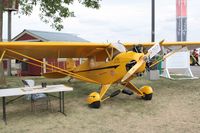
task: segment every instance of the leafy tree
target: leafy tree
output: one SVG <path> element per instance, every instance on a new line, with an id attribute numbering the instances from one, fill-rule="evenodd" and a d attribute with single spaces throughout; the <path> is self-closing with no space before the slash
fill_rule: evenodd
<path id="1" fill-rule="evenodd" d="M 69 17 L 75 17 L 75 13 L 69 9 L 69 5 L 73 5 L 75 1 L 76 0 L 19 0 L 19 13 L 23 15 L 30 15 L 33 13 L 33 9 L 35 6 L 39 6 L 40 12 L 39 16 L 42 21 L 46 23 L 49 23 L 51 27 L 55 28 L 55 29 L 60 31 L 63 27 L 62 22 L 63 24 L 63 19 Z M 100 7 L 100 1 L 102 0 L 77 0 L 79 3 L 88 8 L 99 9 Z M 0 42 L 2 39 L 2 24 L 3 18 L 2 14 L 3 10 L 3 0 L 0 0 Z"/>
<path id="2" fill-rule="evenodd" d="M 3 0 L 0 0 L 0 41 L 2 41 L 2 37 L 3 23 Z"/>

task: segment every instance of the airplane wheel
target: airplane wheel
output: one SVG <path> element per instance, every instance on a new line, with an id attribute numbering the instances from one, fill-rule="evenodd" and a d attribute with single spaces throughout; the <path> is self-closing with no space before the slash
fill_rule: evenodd
<path id="1" fill-rule="evenodd" d="M 100 101 L 95 101 L 97 102 L 94 102 L 90 104 L 89 103 L 89 107 L 98 109 L 98 107 L 99 109 L 101 104 Z"/>
<path id="2" fill-rule="evenodd" d="M 94 108 L 100 108 L 100 103 L 101 105 L 100 101 L 101 99 L 99 93 L 95 92 L 93 92 L 88 96 L 87 101 L 89 105 L 89 107 Z"/>
<path id="3" fill-rule="evenodd" d="M 149 94 L 143 94 L 145 95 L 141 97 L 145 100 L 151 100 L 153 96 L 153 93 Z"/>
<path id="4" fill-rule="evenodd" d="M 144 86 L 140 88 L 140 90 L 144 95 L 141 97 L 145 100 L 151 100 L 153 95 L 153 89 L 149 86 Z"/>

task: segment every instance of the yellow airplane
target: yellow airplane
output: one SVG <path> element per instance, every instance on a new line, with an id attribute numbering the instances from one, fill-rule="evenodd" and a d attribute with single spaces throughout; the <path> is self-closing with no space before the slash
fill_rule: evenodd
<path id="1" fill-rule="evenodd" d="M 56 71 L 50 73 L 46 73 L 42 75 L 48 78 L 60 78 L 68 76 L 87 82 L 95 83 L 101 85 L 100 92 L 93 92 L 88 96 L 87 101 L 90 106 L 94 108 L 99 108 L 102 102 L 109 98 L 117 95 L 121 92 L 131 95 L 132 91 L 139 96 L 146 100 L 151 100 L 153 95 L 153 89 L 149 86 L 144 86 L 138 89 L 133 83 L 129 82 L 134 78 L 140 75 L 145 72 L 146 64 L 147 60 L 156 54 L 160 51 L 160 46 L 170 47 L 171 46 L 182 46 L 178 50 L 183 49 L 181 48 L 187 46 L 190 50 L 200 46 L 200 42 L 163 42 L 163 41 L 158 44 L 152 43 L 124 43 L 126 44 L 116 43 L 113 44 L 105 43 L 71 42 L 0 42 L 0 64 L 3 58 L 10 58 L 19 60 L 39 67 L 43 67 L 43 65 L 38 65 L 38 63 L 46 64 L 48 70 L 52 66 Z M 54 58 L 86 58 L 86 61 L 82 64 L 76 67 L 72 59 L 68 59 L 68 64 L 66 70 L 41 61 L 38 59 L 47 58 L 49 57 Z M 109 96 L 105 97 L 106 92 L 107 92 L 111 85 L 117 83 L 118 83 L 131 90 L 131 91 L 125 90 L 118 90 L 113 93 Z M 137 48 L 138 44 L 143 47 L 149 50 L 144 53 Z M 34 60 L 37 64 L 35 64 L 24 59 Z M 165 58 L 170 55 L 166 55 Z"/>

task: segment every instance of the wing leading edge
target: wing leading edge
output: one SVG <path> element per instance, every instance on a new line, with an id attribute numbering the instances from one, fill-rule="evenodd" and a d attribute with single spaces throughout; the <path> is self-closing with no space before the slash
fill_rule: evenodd
<path id="1" fill-rule="evenodd" d="M 34 58 L 43 58 L 47 57 L 56 58 L 87 58 L 91 56 L 100 56 L 104 58 L 108 57 L 107 56 L 105 49 L 113 46 L 108 43 L 100 43 L 80 42 L 0 42 L 0 54 L 2 54 L 4 50 L 8 49 L 30 56 Z M 189 48 L 187 49 L 192 49 L 200 47 L 200 42 L 164 42 L 160 45 L 166 47 L 176 46 L 180 46 L 184 47 L 185 46 Z M 155 43 L 148 42 L 146 43 L 125 43 L 124 45 L 127 49 L 131 49 L 132 47 L 137 45 L 141 45 L 147 49 L 154 45 Z M 14 55 L 10 53 L 10 55 L 14 56 L 18 55 Z"/>
<path id="2" fill-rule="evenodd" d="M 200 46 L 200 42 L 163 42 L 159 45 L 166 47 L 178 46 L 185 47 L 186 47 L 190 50 L 197 48 L 199 48 Z M 133 46 L 140 45 L 148 49 L 148 48 L 152 47 L 155 43 L 156 42 L 147 42 L 145 43 L 125 43 L 125 47 L 127 47 L 129 49 L 133 47 Z"/>
<path id="3" fill-rule="evenodd" d="M 34 58 L 43 58 L 47 57 L 56 58 L 86 58 L 101 51 L 105 52 L 103 54 L 105 55 L 106 53 L 104 49 L 109 46 L 109 44 L 97 43 L 77 42 L 0 42 L 0 53 L 3 53 L 4 50 L 8 49 L 30 56 Z"/>

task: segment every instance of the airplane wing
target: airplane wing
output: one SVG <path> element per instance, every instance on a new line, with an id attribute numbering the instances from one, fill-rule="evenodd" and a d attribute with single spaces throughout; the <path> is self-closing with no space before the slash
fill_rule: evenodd
<path id="1" fill-rule="evenodd" d="M 8 49 L 16 52 L 21 53 L 25 55 L 30 56 L 37 59 L 48 57 L 55 58 L 85 58 L 89 57 L 98 53 L 99 56 L 107 56 L 105 49 L 110 46 L 110 44 L 98 43 L 78 42 L 0 42 L 0 54 L 2 54 L 4 50 Z M 11 53 L 8 52 L 8 54 L 16 57 L 18 55 L 15 55 Z"/>
<path id="2" fill-rule="evenodd" d="M 197 48 L 200 48 L 200 42 L 163 42 L 159 45 L 162 46 L 166 47 L 169 48 L 167 47 L 177 46 L 186 47 L 190 50 Z M 143 47 L 148 49 L 154 45 L 156 43 L 154 42 L 145 42 L 143 43 L 125 43 L 124 45 L 127 49 L 131 49 L 133 46 L 139 45 L 143 46 Z"/>
<path id="3" fill-rule="evenodd" d="M 4 58 L 12 58 L 20 60 L 24 58 L 32 59 L 38 62 L 40 61 L 35 59 L 47 58 L 49 57 L 52 58 L 87 58 L 91 56 L 97 56 L 100 58 L 104 59 L 107 57 L 106 48 L 111 48 L 110 44 L 97 43 L 77 42 L 0 42 L 0 58 L 1 60 L 4 54 Z M 50 65 L 51 64 L 45 64 L 49 67 L 54 67 L 57 72 L 62 76 L 64 75 L 73 77 L 90 82 L 97 83 L 97 82 L 93 80 L 71 72 L 67 70 L 62 69 L 58 67 Z M 35 64 L 31 63 L 38 66 L 38 64 L 37 63 Z"/>
<path id="4" fill-rule="evenodd" d="M 187 50 L 192 50 L 196 48 L 199 48 L 200 46 L 200 42 L 164 42 L 160 45 L 165 47 L 178 46 L 186 47 L 189 49 Z"/>
<path id="5" fill-rule="evenodd" d="M 91 56 L 96 56 L 97 60 L 103 60 L 108 57 L 107 56 L 106 48 L 112 47 L 111 44 L 107 43 L 100 43 L 80 42 L 0 42 L 0 54 L 2 54 L 4 50 L 8 49 L 37 59 L 46 58 L 50 57 L 53 58 L 87 58 Z M 166 47 L 176 46 L 180 46 L 184 47 L 184 46 L 188 47 L 189 50 L 200 47 L 200 42 L 164 42 L 159 45 Z M 124 46 L 128 49 L 132 49 L 133 46 L 139 45 L 143 46 L 148 49 L 154 45 L 156 43 L 148 42 L 146 43 L 125 43 Z M 21 58 L 15 54 L 11 53 L 8 52 L 9 56 L 16 57 Z"/>

